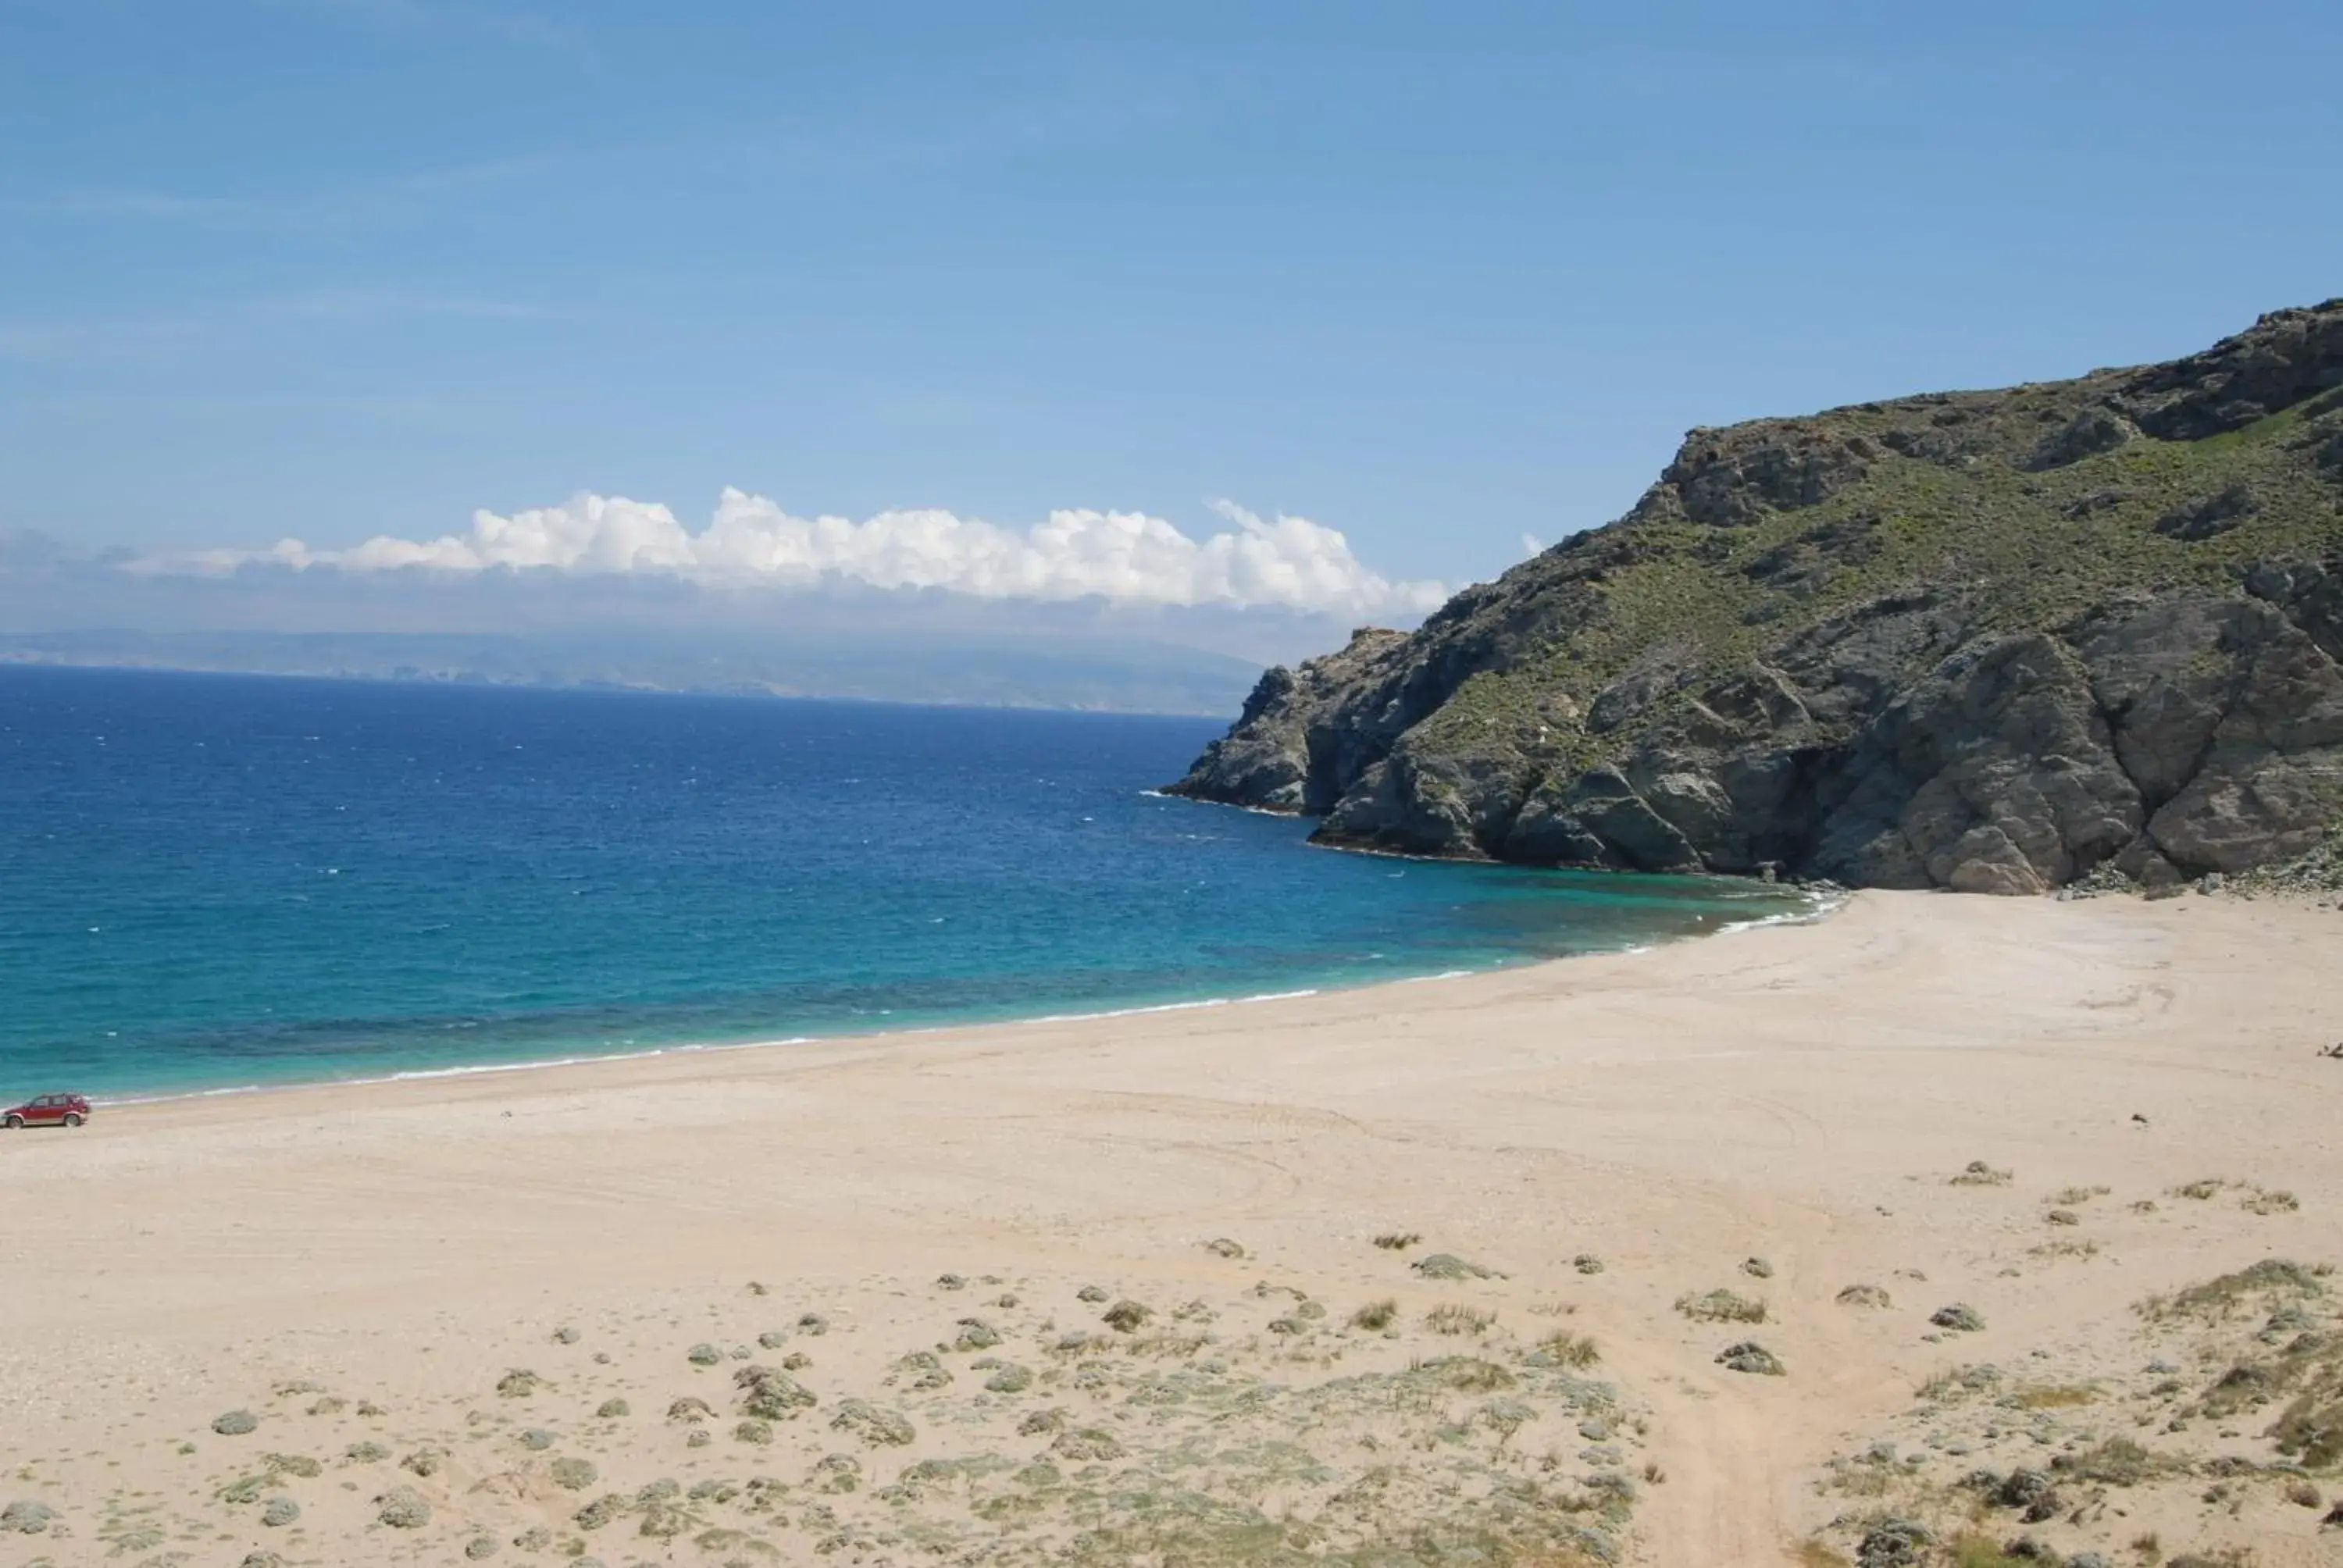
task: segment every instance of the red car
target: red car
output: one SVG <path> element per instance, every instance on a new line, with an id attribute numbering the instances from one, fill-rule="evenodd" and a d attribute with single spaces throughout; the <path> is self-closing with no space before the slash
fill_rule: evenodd
<path id="1" fill-rule="evenodd" d="M 72 1094 L 53 1094 L 37 1097 L 23 1104 L 0 1111 L 0 1125 L 12 1130 L 36 1125 L 80 1126 L 88 1119 L 91 1110 L 89 1101 L 83 1096 Z"/>

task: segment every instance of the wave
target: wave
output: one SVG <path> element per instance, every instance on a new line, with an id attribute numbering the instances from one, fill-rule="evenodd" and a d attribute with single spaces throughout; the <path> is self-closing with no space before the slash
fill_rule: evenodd
<path id="1" fill-rule="evenodd" d="M 1183 804 L 1207 807 L 1289 821 L 1302 818 L 1305 813 L 1291 809 L 1280 809 L 1215 800 L 1202 798 L 1172 794 L 1158 789 L 1147 789 L 1137 791 L 1139 798 L 1176 801 Z"/>
<path id="2" fill-rule="evenodd" d="M 910 1028 L 827 1035 L 800 1035 L 741 1041 L 689 1041 L 628 1050 L 575 1052 L 559 1056 L 396 1070 L 382 1073 L 243 1084 L 146 1094 L 90 1097 L 94 1106 L 110 1108 L 171 1103 L 236 1095 L 289 1092 L 324 1088 L 360 1087 L 536 1071 L 549 1069 L 649 1060 L 675 1055 L 747 1051 L 849 1040 L 871 1041 L 930 1035 L 974 1028 L 1062 1024 L 1310 998 L 1323 994 L 1318 987 L 1282 991 L 1193 1000 L 1081 1012 L 1055 1013 L 1010 1019 L 967 1020 Z"/>
<path id="3" fill-rule="evenodd" d="M 231 1095 L 284 1092 L 326 1088 L 354 1087 L 534 1071 L 547 1069 L 655 1059 L 669 1055 L 735 1051 L 816 1043 L 826 1038 L 869 1038 L 793 1036 L 748 1041 L 688 1042 L 628 1050 L 573 1053 L 563 1056 L 397 1070 L 379 1074 L 295 1080 L 142 1095 L 90 1097 L 94 1106 L 119 1107 L 175 1102 Z"/>
<path id="4" fill-rule="evenodd" d="M 1020 1021 L 1033 1023 L 1056 1023 L 1093 1020 L 1220 1007 L 1311 998 L 1322 994 L 1319 987 L 1232 997 L 1218 997 L 1085 1012 L 1042 1015 Z"/>
<path id="5" fill-rule="evenodd" d="M 879 1041 L 970 1029 L 1067 1024 L 1311 999 L 1326 993 L 1380 984 L 1413 984 L 1468 979 L 1536 963 L 1570 961 L 1564 957 L 1500 960 L 1483 967 L 1452 969 L 1426 974 L 1381 977 L 1351 986 L 1312 987 L 1228 996 L 1213 996 L 1106 1009 L 1001 1018 L 972 1018 L 905 1028 L 729 1041 L 686 1041 L 631 1050 L 571 1052 L 558 1056 L 401 1070 L 375 1074 L 245 1084 L 141 1095 L 92 1096 L 94 1105 L 122 1107 L 340 1086 L 357 1087 L 528 1072 L 548 1069 L 649 1060 L 675 1055 L 744 1051 L 845 1041 Z M 1775 926 L 1814 924 L 1828 918 L 1846 902 L 1844 894 L 1817 900 L 1812 907 L 1721 923 L 1708 934 L 1721 936 Z M 1664 943 L 1640 942 L 1570 956 L 1630 956 L 1652 951 Z"/>
<path id="6" fill-rule="evenodd" d="M 1764 916 L 1722 923 L 1714 934 L 1722 936 L 1776 926 L 1815 924 L 1828 918 L 1844 906 L 1846 900 L 1845 894 L 1817 896 L 1811 908 L 1781 911 Z"/>

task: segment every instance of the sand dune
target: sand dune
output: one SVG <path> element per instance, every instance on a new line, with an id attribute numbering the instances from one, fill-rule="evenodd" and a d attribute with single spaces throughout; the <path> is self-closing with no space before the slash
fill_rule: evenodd
<path id="1" fill-rule="evenodd" d="M 1250 1005 L 122 1108 L 81 1131 L 0 1137 L 9 1256 L 0 1302 L 2 1562 L 99 1563 L 1926 1563 L 1966 1535 L 2127 1563 L 2240 1551 L 2274 1568 L 2343 1560 L 2320 1400 L 2343 1415 L 2338 1281 L 2312 1271 L 2343 1256 L 2343 1063 L 2314 1054 L 2343 1031 L 2343 912 L 2263 900 L 2034 901 L 1864 893 L 1827 921 L 1484 976 Z M 2193 1297 L 2179 1292 L 2269 1259 L 2290 1260 Z"/>

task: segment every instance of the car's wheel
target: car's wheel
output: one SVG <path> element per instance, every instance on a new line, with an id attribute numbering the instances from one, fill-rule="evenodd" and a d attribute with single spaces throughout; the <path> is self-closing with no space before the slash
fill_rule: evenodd
<path id="1" fill-rule="evenodd" d="M 23 1118 L 19 1115 L 11 1114 L 5 1119 L 5 1126 L 11 1130 L 21 1130 L 25 1124 Z"/>
<path id="2" fill-rule="evenodd" d="M 68 1112 L 63 1119 L 63 1123 L 65 1127 L 72 1128 L 77 1127 L 83 1124 L 84 1119 L 80 1114 Z"/>

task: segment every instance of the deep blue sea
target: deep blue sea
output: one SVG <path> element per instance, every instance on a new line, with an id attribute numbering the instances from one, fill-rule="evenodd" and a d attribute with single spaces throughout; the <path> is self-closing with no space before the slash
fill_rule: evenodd
<path id="1" fill-rule="evenodd" d="M 1723 881 L 1527 871 L 1343 854 L 1306 846 L 1307 823 L 1155 797 L 1220 727 L 1205 720 L 14 667 L 0 669 L 0 1099 L 65 1090 L 120 1096 L 386 1076 L 581 1056 L 1249 997 L 1466 970 L 1695 934 L 1798 909 L 1790 892 Z"/>

